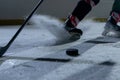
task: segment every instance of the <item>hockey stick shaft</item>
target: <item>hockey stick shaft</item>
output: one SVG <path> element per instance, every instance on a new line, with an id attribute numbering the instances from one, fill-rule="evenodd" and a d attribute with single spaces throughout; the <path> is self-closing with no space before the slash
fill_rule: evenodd
<path id="1" fill-rule="evenodd" d="M 19 34 L 25 26 L 26 24 L 30 19 L 35 12 L 41 4 L 43 1 L 44 0 L 40 0 L 36 6 L 30 14 L 26 19 L 18 30 L 8 43 L 6 46 L 0 48 L 0 57 L 4 55 L 4 54 L 14 41 Z"/>

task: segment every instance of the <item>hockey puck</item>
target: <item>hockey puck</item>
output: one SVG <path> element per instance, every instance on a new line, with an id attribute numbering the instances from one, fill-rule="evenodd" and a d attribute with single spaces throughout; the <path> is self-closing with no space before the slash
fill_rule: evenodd
<path id="1" fill-rule="evenodd" d="M 67 55 L 77 57 L 75 56 L 79 56 L 78 49 L 70 48 L 72 49 L 67 49 L 66 52 Z"/>

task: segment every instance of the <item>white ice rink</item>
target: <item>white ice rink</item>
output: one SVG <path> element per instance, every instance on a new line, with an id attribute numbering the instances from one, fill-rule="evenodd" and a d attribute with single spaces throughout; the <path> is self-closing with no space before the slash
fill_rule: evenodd
<path id="1" fill-rule="evenodd" d="M 112 39 L 117 42 L 115 43 L 96 44 L 94 43 L 82 43 L 86 40 L 93 39 L 101 36 L 105 23 L 95 22 L 91 20 L 85 20 L 81 22 L 77 27 L 82 29 L 84 33 L 80 40 L 79 40 L 75 42 L 63 45 L 53 46 L 57 40 L 65 38 L 67 35 L 64 33 L 63 28 L 63 23 L 58 21 L 57 19 L 47 16 L 39 15 L 35 15 L 30 22 L 32 24 L 30 25 L 26 25 L 25 27 L 20 34 L 13 43 L 5 54 L 4 57 L 0 58 L 0 80 L 120 80 L 120 44 L 119 39 L 115 40 L 116 39 Z M 20 25 L 16 26 L 0 26 L 0 46 L 5 46 L 18 29 Z M 65 50 L 71 47 L 72 47 L 79 49 L 79 52 L 80 56 L 76 57 L 71 57 L 67 55 L 66 56 Z"/>

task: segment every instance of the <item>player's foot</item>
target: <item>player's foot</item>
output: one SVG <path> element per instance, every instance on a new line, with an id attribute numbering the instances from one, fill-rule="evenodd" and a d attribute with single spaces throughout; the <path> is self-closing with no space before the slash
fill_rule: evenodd
<path id="1" fill-rule="evenodd" d="M 65 29 L 69 32 L 71 36 L 70 39 L 76 40 L 81 38 L 79 37 L 81 37 L 83 33 L 82 30 L 81 30 L 77 28 L 73 28 L 65 26 Z"/>
<path id="2" fill-rule="evenodd" d="M 112 24 L 112 23 L 108 21 L 109 22 L 106 22 L 103 33 L 101 34 L 104 36 L 108 36 L 109 32 L 113 32 L 115 37 L 120 37 L 120 26 Z"/>

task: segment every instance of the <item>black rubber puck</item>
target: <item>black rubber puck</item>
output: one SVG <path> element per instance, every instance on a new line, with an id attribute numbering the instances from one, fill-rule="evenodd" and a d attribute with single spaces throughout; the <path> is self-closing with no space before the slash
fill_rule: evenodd
<path id="1" fill-rule="evenodd" d="M 70 49 L 67 49 L 66 52 L 67 55 L 77 57 L 75 56 L 79 56 L 78 49 L 72 49 L 74 48 Z"/>

